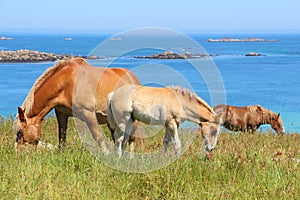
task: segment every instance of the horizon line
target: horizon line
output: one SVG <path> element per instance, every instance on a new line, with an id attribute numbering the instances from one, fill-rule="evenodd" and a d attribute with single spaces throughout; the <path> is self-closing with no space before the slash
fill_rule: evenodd
<path id="1" fill-rule="evenodd" d="M 128 31 L 133 29 L 135 28 L 125 29 L 24 29 L 9 29 L 9 28 L 6 30 L 1 29 L 0 34 L 10 33 L 16 33 L 14 34 L 21 33 L 19 34 L 23 33 L 50 34 L 63 34 L 61 33 L 70 34 L 116 34 L 121 32 Z M 175 29 L 163 27 L 158 27 L 156 28 L 169 29 L 176 31 L 189 34 L 243 34 L 295 34 L 299 34 L 300 30 L 293 30 L 281 29 L 275 30 L 277 29 L 269 30 L 247 30 L 243 29 L 239 30 L 206 30 L 188 28 L 186 29 Z M 141 28 L 143 27 L 139 27 L 137 28 Z M 144 27 L 147 28 L 149 27 Z"/>

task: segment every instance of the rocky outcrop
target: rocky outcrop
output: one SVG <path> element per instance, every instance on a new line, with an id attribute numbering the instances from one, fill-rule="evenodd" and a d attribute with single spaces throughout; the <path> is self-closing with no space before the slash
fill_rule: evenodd
<path id="1" fill-rule="evenodd" d="M 2 36 L 1 35 L 0 40 L 15 40 L 13 38 L 9 37 Z"/>
<path id="2" fill-rule="evenodd" d="M 265 55 L 258 53 L 254 52 L 250 52 L 245 55 L 246 56 L 265 56 Z"/>
<path id="3" fill-rule="evenodd" d="M 173 52 L 169 51 L 166 51 L 166 52 L 158 54 L 154 54 L 149 56 L 138 56 L 134 57 L 137 58 L 154 59 L 187 59 L 196 58 L 212 56 L 213 55 L 207 54 L 193 54 L 189 52 L 187 52 L 183 54 L 177 54 Z"/>
<path id="4" fill-rule="evenodd" d="M 216 56 L 229 56 L 225 54 L 196 54 L 188 52 L 187 52 L 183 54 L 177 54 L 170 51 L 166 51 L 166 52 L 158 54 L 155 54 L 147 56 L 136 56 L 133 58 L 151 59 L 189 59 L 202 58 Z M 233 56 L 266 56 L 266 55 L 254 52 L 250 52 L 246 54 L 239 54 Z"/>
<path id="5" fill-rule="evenodd" d="M 274 39 L 266 40 L 268 39 L 256 38 L 251 37 L 242 39 L 229 38 L 213 39 L 208 39 L 208 42 L 278 42 L 278 40 Z"/>
<path id="6" fill-rule="evenodd" d="M 1 50 L 0 53 L 0 62 L 5 63 L 11 63 L 22 62 L 26 63 L 41 62 L 46 62 L 50 61 L 53 62 L 59 60 L 63 60 L 71 58 L 76 56 L 73 55 L 49 53 L 36 51 L 34 50 L 29 50 L 25 49 L 23 50 L 11 51 L 7 51 Z M 83 56 L 80 55 L 75 57 L 80 57 L 87 59 L 100 59 L 100 57 L 96 56 Z"/>

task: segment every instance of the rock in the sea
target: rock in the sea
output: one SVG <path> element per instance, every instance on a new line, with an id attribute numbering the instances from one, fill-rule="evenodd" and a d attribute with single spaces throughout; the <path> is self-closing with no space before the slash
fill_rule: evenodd
<path id="1" fill-rule="evenodd" d="M 0 40 L 13 40 L 13 38 L 9 37 L 2 36 L 1 35 Z"/>
<path id="2" fill-rule="evenodd" d="M 250 52 L 245 55 L 246 56 L 263 56 L 265 55 L 258 53 L 254 52 Z"/>
<path id="3" fill-rule="evenodd" d="M 23 50 L 11 51 L 7 51 L 1 50 L 0 53 L 0 62 L 12 63 L 21 62 L 26 62 L 24 63 L 31 62 L 29 63 L 36 62 L 53 62 L 59 60 L 63 60 L 68 59 L 74 57 L 73 55 L 62 54 L 58 54 L 42 52 L 37 51 L 33 50 L 21 49 Z M 75 56 L 90 59 L 99 59 L 99 57 L 95 56 Z"/>
<path id="4" fill-rule="evenodd" d="M 183 54 L 177 54 L 171 51 L 166 51 L 166 52 L 158 54 L 154 54 L 149 56 L 136 56 L 135 58 L 153 59 L 185 59 L 198 58 L 212 56 L 211 54 L 195 54 L 188 52 L 187 52 Z"/>

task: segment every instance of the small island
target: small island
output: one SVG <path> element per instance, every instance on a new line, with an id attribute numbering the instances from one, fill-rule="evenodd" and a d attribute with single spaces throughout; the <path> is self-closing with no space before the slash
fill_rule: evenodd
<path id="1" fill-rule="evenodd" d="M 218 54 L 198 54 L 187 52 L 183 54 L 178 54 L 171 51 L 167 51 L 159 54 L 155 54 L 146 56 L 136 56 L 133 58 L 144 59 L 190 59 L 203 58 L 217 56 L 229 56 L 225 54 L 224 55 Z M 266 55 L 259 53 L 254 52 L 250 52 L 246 54 L 236 55 L 234 56 L 266 56 Z"/>
<path id="2" fill-rule="evenodd" d="M 197 58 L 213 56 L 210 54 L 195 54 L 188 52 L 187 52 L 183 54 L 178 54 L 171 51 L 167 51 L 159 54 L 155 54 L 147 56 L 135 56 L 135 58 L 150 59 L 188 59 Z"/>
<path id="3" fill-rule="evenodd" d="M 276 39 L 268 39 L 256 38 L 252 37 L 241 39 L 239 39 L 227 37 L 226 38 L 214 39 L 208 39 L 208 42 L 276 42 L 280 41 Z"/>
<path id="4" fill-rule="evenodd" d="M 245 55 L 246 56 L 264 56 L 266 55 L 254 52 L 250 52 Z"/>
<path id="5" fill-rule="evenodd" d="M 15 40 L 13 38 L 9 37 L 2 36 L 1 35 L 0 40 Z"/>
<path id="6" fill-rule="evenodd" d="M 7 51 L 1 50 L 0 53 L 0 63 L 26 63 L 47 62 L 55 62 L 55 61 L 68 59 L 74 57 L 79 57 L 87 59 L 102 59 L 98 56 L 92 56 L 94 55 L 85 56 L 79 55 L 77 56 L 65 54 L 59 54 L 43 52 L 35 51 L 36 50 L 21 49 L 23 50 L 11 51 Z"/>

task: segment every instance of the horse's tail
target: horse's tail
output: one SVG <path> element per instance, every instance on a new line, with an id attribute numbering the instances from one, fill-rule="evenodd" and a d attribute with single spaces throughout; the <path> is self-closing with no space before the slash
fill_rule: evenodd
<path id="1" fill-rule="evenodd" d="M 109 129 L 110 129 L 113 140 L 114 140 L 114 133 L 116 126 L 116 124 L 114 118 L 112 107 L 112 102 L 111 102 L 114 92 L 112 92 L 108 94 L 108 114 L 107 119 L 108 123 L 107 124 Z"/>

